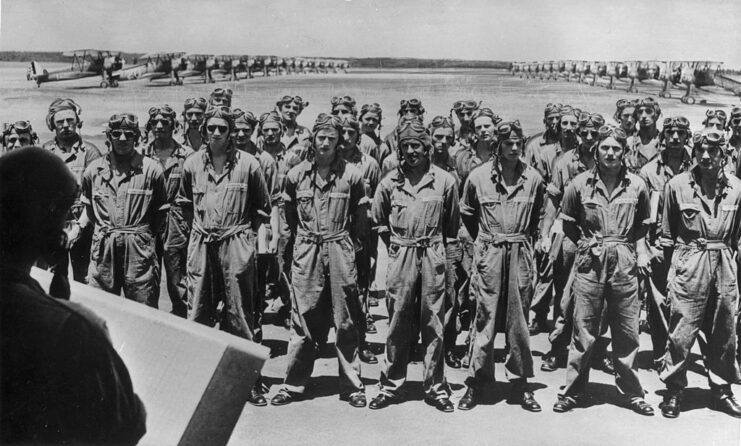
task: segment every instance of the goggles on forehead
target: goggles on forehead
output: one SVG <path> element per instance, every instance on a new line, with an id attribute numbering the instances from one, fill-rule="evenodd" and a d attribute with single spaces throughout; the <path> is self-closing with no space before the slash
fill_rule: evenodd
<path id="1" fill-rule="evenodd" d="M 627 139 L 627 135 L 623 129 L 619 127 L 615 127 L 606 125 L 599 128 L 598 133 L 599 140 L 603 141 L 611 136 L 623 144 Z"/>
<path id="2" fill-rule="evenodd" d="M 430 132 L 434 130 L 434 129 L 447 127 L 453 129 L 455 128 L 453 121 L 449 117 L 441 116 L 436 116 L 429 125 Z"/>
<path id="3" fill-rule="evenodd" d="M 473 121 L 481 117 L 489 117 L 495 125 L 496 125 L 502 122 L 502 118 L 496 114 L 489 108 L 481 108 L 474 113 L 472 117 Z"/>
<path id="4" fill-rule="evenodd" d="M 382 111 L 381 106 L 377 103 L 373 103 L 369 104 L 364 104 L 361 108 L 361 115 L 369 112 L 374 113 L 381 115 Z"/>
<path id="5" fill-rule="evenodd" d="M 705 129 L 705 130 L 697 132 L 693 135 L 693 145 L 700 145 L 706 143 L 720 146 L 725 144 L 725 137 L 721 132 Z"/>
<path id="6" fill-rule="evenodd" d="M 522 128 L 518 119 L 514 121 L 501 123 L 497 126 L 496 133 L 501 141 L 508 140 L 520 140 L 524 139 L 523 134 Z"/>
<path id="7" fill-rule="evenodd" d="M 282 97 L 280 101 L 278 101 L 277 105 L 280 106 L 294 102 L 302 109 L 308 106 L 310 102 L 304 102 L 304 100 L 299 96 L 294 96 L 286 95 Z"/>
<path id="8" fill-rule="evenodd" d="M 407 100 L 403 98 L 400 102 L 400 107 L 403 108 L 418 108 L 422 106 L 421 101 L 415 98 Z"/>
<path id="9" fill-rule="evenodd" d="M 736 117 L 741 117 L 741 107 L 734 107 L 731 111 L 730 115 L 732 119 L 733 118 Z"/>
<path id="10" fill-rule="evenodd" d="M 262 114 L 259 119 L 259 125 L 261 129 L 266 123 L 271 122 L 277 123 L 282 126 L 281 116 L 276 112 L 272 111 L 268 112 Z"/>
<path id="11" fill-rule="evenodd" d="M 234 116 L 232 111 L 230 107 L 226 106 L 211 106 L 206 110 L 205 115 L 206 119 L 215 118 L 213 117 L 229 120 L 233 120 Z"/>
<path id="12" fill-rule="evenodd" d="M 723 110 L 715 110 L 709 109 L 707 110 L 706 111 L 706 121 L 715 118 L 719 119 L 721 122 L 725 122 L 727 118 L 726 112 Z"/>
<path id="13" fill-rule="evenodd" d="M 232 91 L 231 89 L 217 88 L 211 93 L 211 97 L 216 97 L 225 96 L 230 98 L 232 95 Z"/>
<path id="14" fill-rule="evenodd" d="M 124 129 L 129 128 L 138 130 L 139 122 L 137 116 L 133 114 L 129 113 L 124 113 L 120 114 L 115 114 L 110 117 L 108 124 L 109 129 Z"/>
<path id="15" fill-rule="evenodd" d="M 151 107 L 148 112 L 150 117 L 154 117 L 159 114 L 172 119 L 175 119 L 177 113 L 169 105 L 165 104 L 164 106 L 160 107 Z"/>
<path id="16" fill-rule="evenodd" d="M 191 108 L 197 108 L 205 111 L 208 105 L 208 104 L 205 98 L 190 98 L 185 101 L 184 105 L 184 109 L 187 110 Z"/>
<path id="17" fill-rule="evenodd" d="M 3 134 L 9 134 L 14 131 L 19 134 L 22 133 L 32 133 L 32 127 L 30 121 L 17 121 L 12 123 L 5 123 L 3 126 Z"/>
<path id="18" fill-rule="evenodd" d="M 334 106 L 341 104 L 351 105 L 349 106 L 353 107 L 356 105 L 356 101 L 351 97 L 350 96 L 346 96 L 340 97 L 335 96 L 331 98 L 331 105 Z"/>
<path id="19" fill-rule="evenodd" d="M 597 113 L 592 114 L 586 112 L 579 114 L 578 121 L 580 127 L 592 127 L 599 128 L 605 125 L 605 120 L 603 116 Z"/>
<path id="20" fill-rule="evenodd" d="M 49 107 L 49 112 L 53 114 L 59 111 L 67 109 L 72 110 L 78 115 L 80 115 L 82 111 L 81 107 L 72 99 L 68 98 L 56 98 Z"/>
<path id="21" fill-rule="evenodd" d="M 246 123 L 253 126 L 258 123 L 257 119 L 252 112 L 242 110 L 238 108 L 236 108 L 231 111 L 235 118 L 235 123 Z"/>
<path id="22" fill-rule="evenodd" d="M 661 113 L 660 107 L 657 101 L 650 97 L 636 101 L 634 106 L 635 108 L 634 114 L 638 114 L 641 109 L 650 109 L 654 114 L 658 115 L 662 114 Z"/>
<path id="23" fill-rule="evenodd" d="M 561 115 L 561 111 L 562 105 L 560 104 L 556 104 L 550 103 L 548 104 L 547 104 L 544 110 L 544 115 L 546 118 L 559 116 Z"/>
<path id="24" fill-rule="evenodd" d="M 679 128 L 683 129 L 688 130 L 690 126 L 690 123 L 688 119 L 682 116 L 676 116 L 674 117 L 665 118 L 663 122 L 663 130 L 666 131 L 672 128 Z"/>
<path id="25" fill-rule="evenodd" d="M 408 130 L 411 130 L 415 132 L 422 132 L 422 133 L 426 132 L 424 125 L 420 121 L 416 120 L 404 120 L 398 125 L 397 130 L 398 134 Z"/>
<path id="26" fill-rule="evenodd" d="M 464 110 L 476 110 L 480 107 L 481 101 L 477 102 L 473 100 L 460 100 L 453 103 L 452 108 L 456 112 Z"/>
<path id="27" fill-rule="evenodd" d="M 342 127 L 342 122 L 340 118 L 336 116 L 327 114 L 326 113 L 322 113 L 317 116 L 312 131 L 315 135 L 318 130 L 327 129 L 334 129 L 341 133 Z"/>

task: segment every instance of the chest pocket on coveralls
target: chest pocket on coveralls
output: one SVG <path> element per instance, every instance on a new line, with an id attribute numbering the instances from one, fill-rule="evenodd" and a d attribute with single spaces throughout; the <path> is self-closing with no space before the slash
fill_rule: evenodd
<path id="1" fill-rule="evenodd" d="M 313 217 L 314 197 L 313 191 L 308 190 L 296 191 L 297 208 L 299 215 L 300 219 L 305 222 L 313 221 Z"/>
<path id="2" fill-rule="evenodd" d="M 699 205 L 695 203 L 680 203 L 679 206 L 683 225 L 691 232 L 699 235 L 701 232 L 701 225 L 699 220 L 701 217 L 700 213 L 701 209 Z"/>
<path id="3" fill-rule="evenodd" d="M 423 204 L 423 215 L 425 227 L 429 230 L 436 229 L 440 224 L 442 209 L 442 204 L 443 200 L 442 196 L 435 195 L 433 196 L 424 196 L 421 200 Z"/>
<path id="4" fill-rule="evenodd" d="M 243 183 L 227 183 L 224 199 L 224 205 L 228 214 L 236 214 L 240 215 L 244 213 L 246 205 L 248 192 L 248 185 Z"/>
<path id="5" fill-rule="evenodd" d="M 611 213 L 608 218 L 609 218 L 608 224 L 624 227 L 631 226 L 635 216 L 635 210 L 638 200 L 636 197 L 623 197 L 621 198 L 617 198 L 612 202 Z"/>
<path id="6" fill-rule="evenodd" d="M 597 232 L 602 232 L 603 212 L 603 205 L 596 200 L 591 198 L 582 199 L 582 204 L 584 215 L 584 219 L 590 229 L 594 230 Z"/>
<path id="7" fill-rule="evenodd" d="M 131 220 L 131 214 L 143 215 L 148 211 L 152 197 L 153 191 L 152 189 L 141 189 L 129 188 L 126 193 L 126 206 L 124 211 L 126 215 L 126 219 Z"/>
<path id="8" fill-rule="evenodd" d="M 168 178 L 167 183 L 167 187 L 168 199 L 176 195 L 180 187 L 181 180 L 182 176 L 179 172 L 172 172 Z"/>
<path id="9" fill-rule="evenodd" d="M 333 222 L 338 223 L 343 223 L 346 221 L 346 217 L 348 213 L 349 193 L 341 192 L 331 192 L 329 195 L 329 209 Z"/>
<path id="10" fill-rule="evenodd" d="M 482 196 L 479 200 L 481 205 L 485 211 L 486 224 L 490 227 L 492 232 L 502 232 L 501 222 L 503 217 L 502 212 L 502 203 L 499 197 L 493 196 Z"/>

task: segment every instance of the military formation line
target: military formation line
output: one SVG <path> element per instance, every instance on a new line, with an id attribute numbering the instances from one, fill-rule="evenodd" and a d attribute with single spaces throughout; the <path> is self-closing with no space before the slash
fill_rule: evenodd
<path id="1" fill-rule="evenodd" d="M 425 401 L 442 412 L 455 411 L 445 367 L 468 368 L 465 395 L 456 403 L 459 410 L 473 410 L 495 378 L 495 364 L 501 362 L 512 387 L 510 399 L 531 413 L 542 410 L 528 381 L 536 373 L 529 337 L 548 331 L 551 347 L 539 367 L 546 373 L 565 368 L 565 385 L 552 409 L 562 413 L 586 405 L 590 368 L 612 373 L 626 407 L 641 415 L 654 415 L 635 369 L 640 330 L 650 331 L 655 369 L 667 388 L 660 410 L 667 419 L 680 416 L 693 344 L 699 342 L 715 409 L 741 418 L 741 408 L 730 387 L 739 380 L 737 259 L 741 227 L 741 108 L 708 110 L 703 122 L 690 123 L 684 116 L 663 117 L 660 105 L 654 98 L 618 101 L 610 116 L 564 104 L 547 104 L 543 116 L 544 134 L 528 140 L 517 119 L 504 119 L 475 100 L 456 101 L 448 115 L 425 120 L 425 108 L 419 99 L 401 100 L 390 134 L 378 132 L 384 111 L 373 101 L 360 106 L 351 96 L 332 97 L 309 130 L 295 120 L 310 104 L 297 95 L 280 97 L 274 109 L 257 115 L 233 103 L 231 90 L 217 89 L 207 98 L 188 98 L 180 108 L 155 104 L 143 126 L 131 112 L 111 115 L 106 132 L 107 154 L 81 138 L 82 108 L 73 99 L 57 99 L 51 103 L 44 123 L 56 136 L 42 147 L 64 159 L 80 186 L 69 213 L 64 236 L 39 265 L 55 271 L 51 295 L 69 298 L 68 270 L 75 280 L 153 307 L 158 307 L 162 265 L 173 314 L 261 343 L 263 312 L 271 299 L 279 307 L 279 319 L 290 332 L 285 380 L 270 401 L 275 407 L 299 401 L 305 395 L 318 351 L 335 328 L 340 400 L 377 410 L 403 402 L 410 351 L 422 342 Z M 377 330 L 369 309 L 383 301 L 390 315 L 379 394 L 368 404 L 360 374 L 361 362 L 378 362 L 365 337 Z M 4 125 L 2 157 L 39 143 L 28 120 Z M 388 251 L 385 293 L 373 293 L 380 239 Z M 268 405 L 263 384 L 258 379 L 249 401 L 256 406 Z M 494 349 L 494 338 L 502 332 L 507 340 L 503 356 Z M 457 356 L 457 337 L 467 330 L 465 356 Z"/>

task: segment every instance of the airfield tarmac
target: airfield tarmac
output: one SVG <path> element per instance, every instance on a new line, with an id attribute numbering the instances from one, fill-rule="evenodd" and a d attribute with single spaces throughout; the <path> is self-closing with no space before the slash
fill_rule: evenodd
<path id="1" fill-rule="evenodd" d="M 348 444 L 430 444 L 674 445 L 738 445 L 741 440 L 741 421 L 707 409 L 710 394 L 699 354 L 695 356 L 681 415 L 676 421 L 663 418 L 658 411 L 663 385 L 650 369 L 651 353 L 650 337 L 643 333 L 637 363 L 647 399 L 658 412 L 655 417 L 643 417 L 619 406 L 612 376 L 596 370 L 591 375 L 592 407 L 565 414 L 552 413 L 551 407 L 565 379 L 565 370 L 549 373 L 539 371 L 541 355 L 551 347 L 544 333 L 531 338 L 536 371 L 531 383 L 544 412 L 533 414 L 505 402 L 509 389 L 501 363 L 497 365 L 497 381 L 489 401 L 469 412 L 441 413 L 423 403 L 421 354 L 413 357 L 409 367 L 408 402 L 378 411 L 353 408 L 337 399 L 337 362 L 332 348 L 325 348 L 316 363 L 306 400 L 283 407 L 245 407 L 229 444 Z M 458 99 L 477 99 L 506 119 L 520 119 L 527 135 L 541 131 L 543 107 L 550 102 L 567 103 L 591 112 L 601 112 L 610 123 L 617 99 L 656 96 L 661 86 L 654 81 L 638 85 L 639 93 L 625 93 L 626 83 L 618 83 L 619 89 L 613 90 L 560 81 L 525 80 L 497 70 L 353 70 L 348 74 L 285 76 L 209 84 L 188 80 L 183 87 L 140 81 L 123 82 L 117 89 L 98 89 L 99 78 L 48 84 L 38 88 L 24 77 L 28 63 L 1 63 L 0 68 L 0 122 L 30 119 L 43 143 L 53 136 L 43 124 L 49 102 L 58 97 L 72 97 L 83 107 L 83 135 L 104 149 L 103 129 L 110 115 L 122 112 L 136 112 L 143 126 L 149 107 L 167 103 L 179 110 L 186 97 L 205 96 L 217 86 L 234 90 L 233 105 L 259 114 L 272 109 L 277 99 L 286 94 L 299 95 L 311 103 L 298 120 L 309 128 L 318 113 L 328 111 L 331 96 L 351 95 L 361 104 L 376 101 L 384 108 L 383 135 L 393 128 L 400 99 L 419 98 L 427 110 L 426 121 L 439 114 L 448 115 L 450 105 Z M 698 92 L 698 103 L 692 106 L 680 103 L 681 90 L 672 90 L 673 99 L 659 99 L 664 117 L 680 113 L 689 118 L 694 128 L 698 130 L 707 107 L 728 109 L 739 104 L 739 98 L 713 87 Z M 268 397 L 276 394 L 285 372 L 288 331 L 273 324 L 275 307 L 267 309 L 264 342 L 273 352 L 262 372 L 271 388 Z M 380 306 L 371 308 L 379 333 L 367 336 L 372 348 L 379 356 L 380 365 L 361 365 L 369 400 L 377 394 L 388 318 L 382 300 Z M 453 388 L 453 403 L 463 395 L 466 370 L 446 369 L 447 378 Z M 384 286 L 386 256 L 381 247 L 377 281 L 380 291 Z M 163 286 L 160 308 L 168 312 L 171 304 Z M 65 64 L 54 64 L 44 68 L 64 68 Z M 734 386 L 734 392 L 741 397 L 741 386 Z M 502 335 L 497 340 L 497 348 L 503 348 Z M 464 332 L 459 338 L 458 346 L 463 346 Z"/>

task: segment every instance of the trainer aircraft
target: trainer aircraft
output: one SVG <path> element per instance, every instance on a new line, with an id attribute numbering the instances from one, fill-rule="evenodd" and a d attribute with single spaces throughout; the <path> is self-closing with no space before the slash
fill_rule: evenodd
<path id="1" fill-rule="evenodd" d="M 212 71 L 216 66 L 216 61 L 215 56 L 206 54 L 188 54 L 180 58 L 180 64 L 178 68 L 178 73 L 181 78 L 202 76 L 204 83 L 211 83 L 215 82 L 212 75 Z"/>
<path id="2" fill-rule="evenodd" d="M 123 68 L 118 76 L 122 80 L 129 80 L 146 79 L 151 80 L 169 79 L 169 85 L 183 85 L 178 71 L 184 52 L 156 52 L 146 54 L 138 58 L 139 63 L 133 66 Z"/>
<path id="3" fill-rule="evenodd" d="M 118 78 L 114 77 L 113 73 L 122 69 L 124 63 L 120 52 L 107 50 L 81 49 L 62 53 L 67 57 L 72 57 L 71 68 L 51 71 L 42 68 L 40 64 L 35 61 L 32 62 L 27 74 L 27 80 L 34 80 L 38 87 L 43 83 L 86 78 L 100 76 L 101 80 L 100 86 L 106 88 L 110 86 L 118 87 Z"/>

